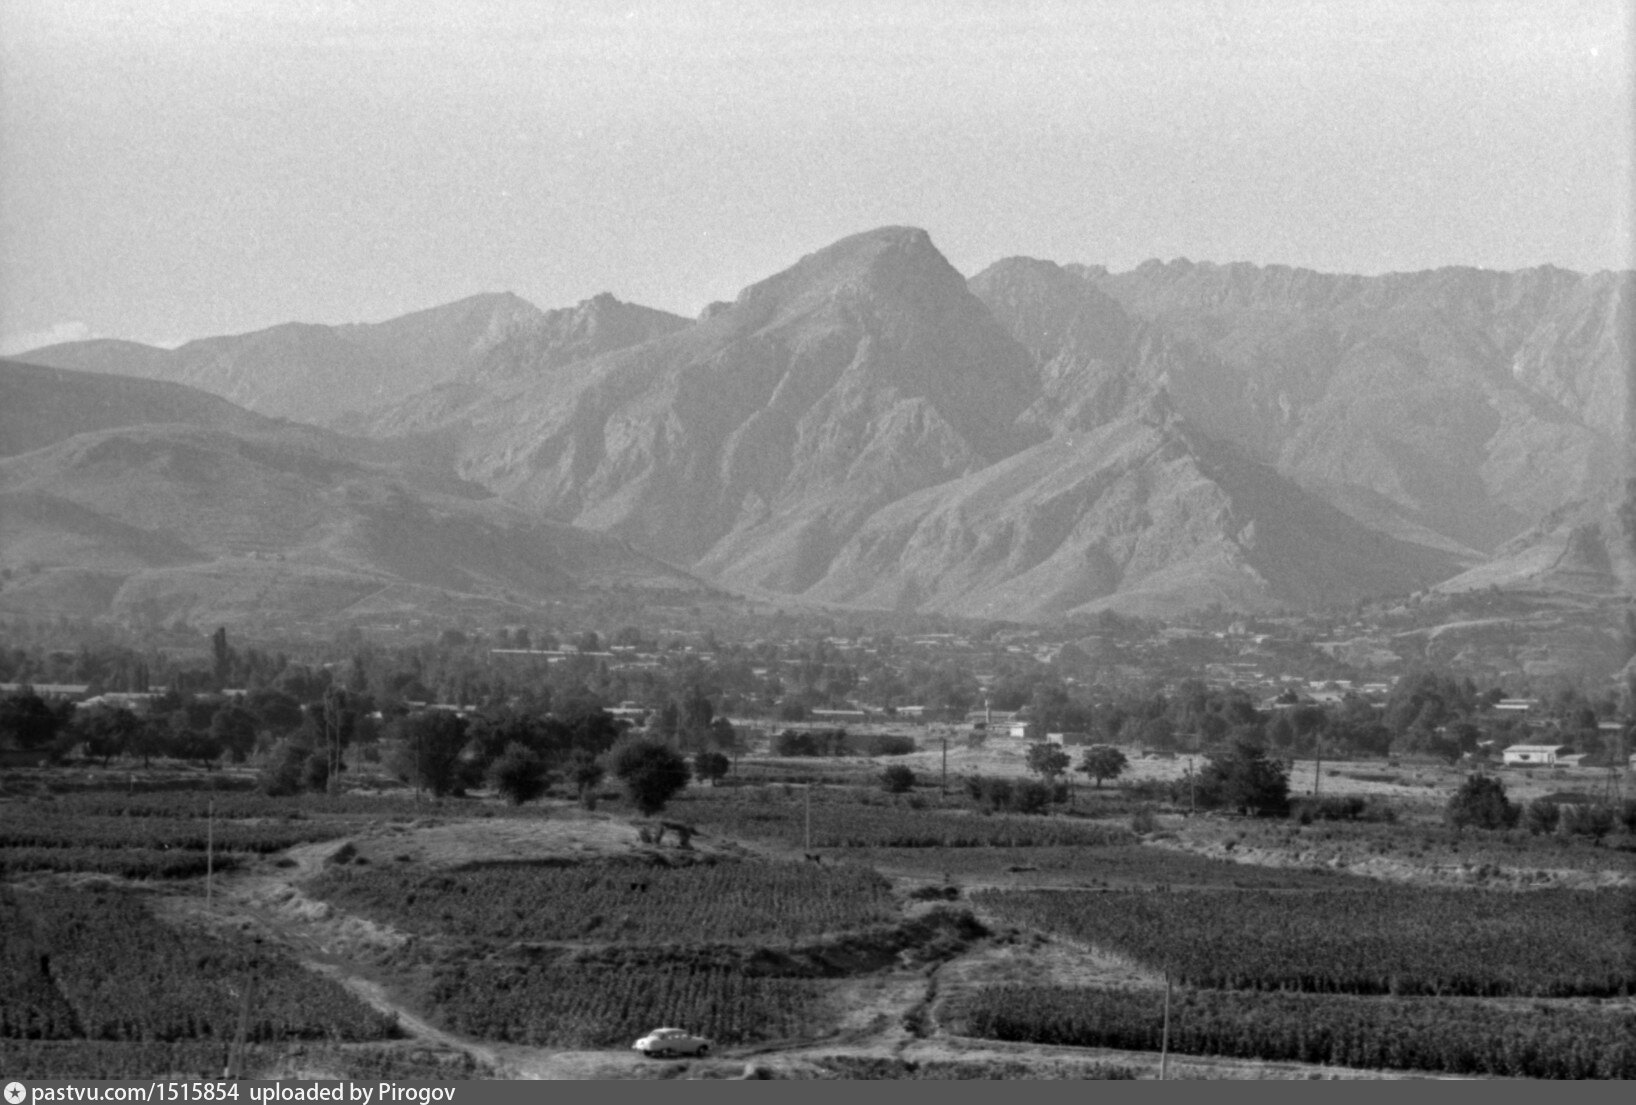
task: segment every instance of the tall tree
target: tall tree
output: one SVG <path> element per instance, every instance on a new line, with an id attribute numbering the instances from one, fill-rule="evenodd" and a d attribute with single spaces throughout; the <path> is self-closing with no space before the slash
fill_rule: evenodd
<path id="1" fill-rule="evenodd" d="M 613 772 L 624 784 L 633 802 L 644 816 L 651 816 L 661 811 L 671 798 L 685 787 L 690 777 L 688 764 L 679 753 L 667 745 L 651 740 L 636 740 L 614 751 L 611 765 Z"/>
<path id="2" fill-rule="evenodd" d="M 398 724 L 402 742 L 401 758 L 394 765 L 409 781 L 439 797 L 451 793 L 460 786 L 460 762 L 468 743 L 467 724 L 464 718 L 451 711 L 433 709 L 408 715 Z"/>
<path id="3" fill-rule="evenodd" d="M 1201 805 L 1223 807 L 1258 816 L 1284 816 L 1289 810 L 1289 784 L 1287 771 L 1282 763 L 1270 759 L 1259 744 L 1240 738 L 1226 752 L 1210 757 L 1199 781 L 1198 798 Z"/>
<path id="4" fill-rule="evenodd" d="M 1104 779 L 1114 779 L 1124 772 L 1128 763 L 1126 756 L 1120 749 L 1105 744 L 1086 749 L 1077 770 L 1092 778 L 1098 788 Z"/>

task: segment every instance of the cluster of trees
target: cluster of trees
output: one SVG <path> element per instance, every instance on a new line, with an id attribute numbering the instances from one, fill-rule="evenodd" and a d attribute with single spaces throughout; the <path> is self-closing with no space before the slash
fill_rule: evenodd
<path id="1" fill-rule="evenodd" d="M 1452 826 L 1494 830 L 1512 829 L 1521 824 L 1533 834 L 1550 833 L 1584 836 L 1599 840 L 1612 832 L 1617 824 L 1622 823 L 1628 833 L 1636 834 L 1636 800 L 1627 800 L 1620 804 L 1589 799 L 1570 801 L 1550 795 L 1525 805 L 1509 800 L 1502 780 L 1490 775 L 1472 774 L 1445 806 L 1445 819 Z"/>
<path id="2" fill-rule="evenodd" d="M 834 757 L 851 755 L 880 756 L 906 755 L 917 750 L 917 744 L 912 737 L 896 734 L 876 734 L 865 736 L 852 736 L 843 728 L 818 730 L 804 730 L 786 729 L 774 737 L 771 744 L 774 755 L 793 757 Z"/>
<path id="3" fill-rule="evenodd" d="M 146 766 L 155 757 L 207 763 L 226 758 L 243 763 L 256 749 L 262 734 L 321 727 L 322 719 L 307 716 L 296 701 L 276 691 L 266 691 L 235 702 L 213 694 L 192 695 L 169 691 L 152 700 L 142 713 L 120 706 L 98 705 L 81 709 L 64 700 L 49 701 L 27 688 L 0 697 L 0 746 L 30 751 L 43 750 L 58 758 L 74 748 L 82 746 L 88 756 L 106 764 L 117 756 L 140 757 Z"/>

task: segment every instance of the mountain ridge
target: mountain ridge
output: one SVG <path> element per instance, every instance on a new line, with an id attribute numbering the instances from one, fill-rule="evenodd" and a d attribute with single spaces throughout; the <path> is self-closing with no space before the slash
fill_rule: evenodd
<path id="1" fill-rule="evenodd" d="M 703 584 L 613 538 L 544 520 L 438 471 L 400 463 L 381 445 L 357 443 L 313 427 L 267 419 L 180 385 L 0 362 L 0 389 L 9 419 L 30 420 L 43 429 L 0 460 L 0 564 L 8 570 L 0 590 L 0 610 L 30 613 L 67 612 L 165 625 L 175 618 L 237 625 L 252 622 L 325 624 L 364 613 L 404 617 L 416 610 L 518 612 L 595 584 L 702 594 Z M 121 401 L 90 405 L 101 424 L 85 427 L 86 418 L 49 418 L 56 395 L 40 381 L 86 394 L 104 391 Z M 195 408 L 162 421 L 147 421 L 152 406 L 174 406 L 178 399 L 195 401 Z M 147 405 L 129 400 L 153 392 Z"/>
<path id="2" fill-rule="evenodd" d="M 1619 541 L 1636 550 L 1622 473 L 1636 477 L 1632 272 L 1581 274 L 1546 266 L 1506 274 L 1460 266 L 1371 277 L 1244 263 L 1146 262 L 1127 272 L 1013 256 L 965 279 L 920 228 L 893 226 L 847 236 L 686 320 L 600 295 L 554 312 L 481 297 L 352 333 L 349 347 L 382 361 L 437 360 L 436 380 L 328 418 L 330 426 L 372 439 L 380 453 L 444 466 L 534 516 L 611 534 L 725 587 L 814 601 L 1046 618 L 1095 609 L 1166 613 L 1215 602 L 1257 609 L 1352 603 L 1373 595 L 1491 577 L 1512 586 L 1625 587 Z M 1572 502 L 1592 504 L 1568 537 L 1552 537 Z M 1530 541 L 1572 554 L 1524 553 Z"/>

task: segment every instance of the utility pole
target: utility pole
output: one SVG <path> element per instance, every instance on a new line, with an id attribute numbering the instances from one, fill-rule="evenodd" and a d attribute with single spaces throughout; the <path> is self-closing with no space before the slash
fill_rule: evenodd
<path id="1" fill-rule="evenodd" d="M 942 762 L 940 788 L 940 799 L 946 798 L 947 771 L 948 732 L 945 728 L 941 733 Z"/>
<path id="2" fill-rule="evenodd" d="M 813 784 L 809 782 L 805 789 L 805 818 L 804 853 L 811 855 L 811 840 L 811 789 Z"/>
<path id="3" fill-rule="evenodd" d="M 207 826 L 207 911 L 213 911 L 213 837 L 214 815 L 214 802 L 213 798 L 208 801 Z"/>
<path id="4" fill-rule="evenodd" d="M 253 955 L 250 965 L 250 970 L 241 995 L 241 1004 L 239 1021 L 233 1045 L 230 1051 L 225 1077 L 232 1079 L 242 1077 L 249 1019 L 256 980 L 258 959 Z M 261 941 L 258 936 L 255 942 L 259 949 Z"/>
<path id="5" fill-rule="evenodd" d="M 1171 976 L 1167 966 L 1165 977 L 1165 990 L 1161 1050 L 1161 1061 L 1159 1079 L 1166 1080 L 1167 1075 L 1168 1048 L 1170 1029 L 1171 988 Z"/>

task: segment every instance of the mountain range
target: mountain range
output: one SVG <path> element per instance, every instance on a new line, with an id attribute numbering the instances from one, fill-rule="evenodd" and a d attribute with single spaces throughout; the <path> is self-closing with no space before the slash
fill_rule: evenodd
<path id="1" fill-rule="evenodd" d="M 478 487 L 381 445 L 258 415 L 187 386 L 0 361 L 0 610 L 41 615 L 115 616 L 137 624 L 168 625 L 178 618 L 200 624 L 322 626 L 345 620 L 402 621 L 416 615 L 521 616 L 541 603 L 591 587 L 631 587 L 699 594 L 703 584 L 609 536 L 538 518 Z"/>
<path id="2" fill-rule="evenodd" d="M 618 539 L 628 554 L 744 594 L 846 605 L 1041 620 L 1105 609 L 1161 615 L 1212 604 L 1243 610 L 1327 607 L 1420 590 L 1501 587 L 1620 597 L 1636 588 L 1634 274 L 1454 269 L 1365 277 L 1250 264 L 1146 263 L 1128 272 L 1027 258 L 1004 259 L 967 280 L 918 228 L 887 227 L 837 241 L 691 320 L 603 296 L 546 313 L 511 295 L 484 295 L 372 326 L 286 326 L 164 350 L 113 342 L 75 342 L 20 355 L 33 364 L 191 386 L 240 404 L 206 417 L 214 449 L 273 430 L 243 420 L 266 414 L 325 424 L 324 431 L 283 423 L 275 432 L 382 480 L 414 471 L 404 490 L 473 506 L 506 531 Z M 96 390 L 134 385 L 105 375 L 48 390 L 59 438 L 0 413 L 5 448 L 38 484 L 84 468 L 85 435 L 111 432 L 85 404 L 141 405 Z M 208 397 L 178 389 L 150 392 L 141 418 L 208 405 Z M 373 508 L 381 518 L 397 509 L 383 491 Z"/>

